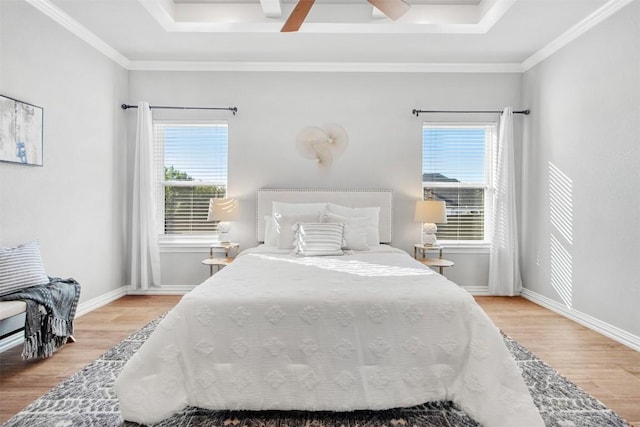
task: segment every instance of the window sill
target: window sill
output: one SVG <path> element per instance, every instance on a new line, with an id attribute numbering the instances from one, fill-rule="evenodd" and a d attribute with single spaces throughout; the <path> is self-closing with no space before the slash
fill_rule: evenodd
<path id="1" fill-rule="evenodd" d="M 480 242 L 476 242 L 446 241 L 442 240 L 438 242 L 443 248 L 443 251 L 447 253 L 474 254 L 489 254 L 491 251 L 491 243 L 484 241 Z"/>
<path id="2" fill-rule="evenodd" d="M 217 234 L 213 235 L 183 236 L 177 236 L 161 235 L 158 237 L 160 252 L 197 252 L 201 253 L 208 252 L 211 245 L 219 241 Z"/>

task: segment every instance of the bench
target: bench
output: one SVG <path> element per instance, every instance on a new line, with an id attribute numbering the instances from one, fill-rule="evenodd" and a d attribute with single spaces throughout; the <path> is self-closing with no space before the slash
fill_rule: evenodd
<path id="1" fill-rule="evenodd" d="M 0 339 L 3 339 L 24 329 L 25 320 L 26 304 L 24 301 L 0 301 Z"/>
<path id="2" fill-rule="evenodd" d="M 39 357 L 49 357 L 61 344 L 61 335 L 53 335 L 57 329 L 58 334 L 65 333 L 68 327 L 72 328 L 72 322 L 79 297 L 79 284 L 72 279 L 51 278 L 46 275 L 40 252 L 39 241 L 33 241 L 14 247 L 0 247 L 0 300 L 0 335 L 0 351 L 9 348 L 16 344 L 20 338 L 17 334 L 25 328 L 27 305 L 22 299 L 33 301 L 47 306 L 47 316 L 53 320 L 53 316 L 57 316 L 55 324 L 48 322 L 40 325 L 43 330 L 42 334 L 31 330 L 28 324 L 26 329 L 30 332 L 25 345 L 25 352 L 28 347 L 28 356 L 22 356 L 30 359 L 37 352 Z M 56 287 L 56 293 L 40 287 L 44 285 Z M 67 284 L 74 286 L 73 290 L 66 288 Z M 65 341 L 75 341 L 72 336 Z"/>

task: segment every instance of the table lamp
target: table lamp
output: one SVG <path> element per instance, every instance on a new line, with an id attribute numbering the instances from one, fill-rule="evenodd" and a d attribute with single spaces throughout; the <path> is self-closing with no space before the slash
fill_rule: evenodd
<path id="1" fill-rule="evenodd" d="M 446 203 L 443 201 L 433 200 L 431 194 L 429 200 L 421 200 L 416 202 L 414 220 L 423 224 L 421 243 L 425 245 L 437 245 L 437 240 L 436 236 L 437 228 L 437 223 L 442 224 L 447 224 L 446 207 Z"/>
<path id="2" fill-rule="evenodd" d="M 207 221 L 219 221 L 217 229 L 220 242 L 225 243 L 229 242 L 229 233 L 231 229 L 231 225 L 230 222 L 239 220 L 240 216 L 239 207 L 239 203 L 237 200 L 228 198 L 211 198 L 210 200 Z"/>

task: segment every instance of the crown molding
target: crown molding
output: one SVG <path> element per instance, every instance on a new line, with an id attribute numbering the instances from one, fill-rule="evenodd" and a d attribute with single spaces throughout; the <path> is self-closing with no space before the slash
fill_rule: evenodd
<path id="1" fill-rule="evenodd" d="M 575 25 L 522 62 L 522 67 L 523 71 L 527 71 L 553 54 L 586 32 L 633 1 L 634 0 L 611 0 L 598 9 L 593 13 Z"/>
<path id="2" fill-rule="evenodd" d="M 486 34 L 518 0 L 485 0 L 477 4 L 452 5 L 414 4 L 405 16 L 391 25 L 389 19 L 374 7 L 363 3 L 362 7 L 370 7 L 373 20 L 366 22 L 306 22 L 299 32 L 310 34 Z M 247 33 L 274 33 L 279 31 L 284 22 L 278 18 L 282 18 L 282 7 L 280 0 L 260 0 L 260 5 L 256 4 L 242 3 L 234 5 L 237 15 L 230 19 L 226 2 L 202 3 L 188 5 L 167 0 L 139 0 L 141 4 L 166 32 L 175 32 L 196 33 L 200 32 Z M 325 17 L 335 17 L 335 4 L 315 4 L 313 13 L 321 13 Z M 451 19 L 451 8 L 466 8 L 465 13 L 457 19 Z M 267 18 L 261 19 L 256 17 L 256 13 Z M 441 18 L 431 18 L 440 14 Z"/>
<path id="3" fill-rule="evenodd" d="M 123 55 L 89 30 L 71 17 L 48 0 L 25 0 L 25 1 L 68 30 L 82 40 L 124 68 L 128 68 L 130 60 Z"/>
<path id="4" fill-rule="evenodd" d="M 178 61 L 130 61 L 128 69 L 134 71 L 217 71 L 240 72 L 382 72 L 405 73 L 519 73 L 523 71 L 521 65 L 516 63 L 412 63 L 348 62 L 200 62 Z"/>
<path id="5" fill-rule="evenodd" d="M 264 72 L 384 72 L 433 73 L 524 73 L 584 33 L 633 1 L 634 0 L 611 0 L 550 43 L 530 56 L 521 63 L 399 63 L 287 62 L 218 62 L 196 61 L 144 61 L 130 60 L 56 6 L 49 0 L 24 0 L 128 71 L 201 71 Z M 497 16 L 505 12 L 514 0 L 503 2 L 503 7 L 495 12 L 496 16 L 489 16 L 483 25 L 492 26 Z M 168 17 L 163 15 L 162 19 L 167 21 Z"/>
<path id="6" fill-rule="evenodd" d="M 478 24 L 483 30 L 482 33 L 488 33 L 491 29 L 515 3 L 518 0 L 503 0 L 499 1 L 495 0 L 489 7 L 485 12 Z M 485 2 L 488 4 L 491 2 Z"/>

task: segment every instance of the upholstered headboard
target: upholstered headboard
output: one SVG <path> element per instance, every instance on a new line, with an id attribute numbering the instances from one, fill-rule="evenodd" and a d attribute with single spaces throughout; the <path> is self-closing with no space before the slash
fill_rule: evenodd
<path id="1" fill-rule="evenodd" d="M 257 205 L 256 225 L 258 242 L 264 242 L 265 226 L 264 217 L 272 214 L 272 202 L 302 203 L 329 202 L 348 207 L 371 207 L 380 206 L 379 227 L 381 243 L 390 243 L 392 239 L 392 190 L 344 189 L 259 189 L 257 193 Z"/>

